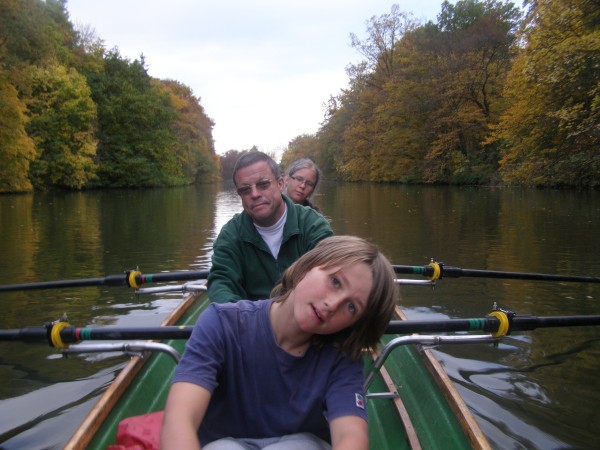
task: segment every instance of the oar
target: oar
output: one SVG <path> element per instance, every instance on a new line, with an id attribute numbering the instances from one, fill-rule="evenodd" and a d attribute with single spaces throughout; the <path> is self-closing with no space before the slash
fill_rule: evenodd
<path id="1" fill-rule="evenodd" d="M 445 277 L 454 278 L 465 277 L 488 278 L 529 280 L 548 281 L 571 282 L 577 282 L 600 283 L 600 277 L 584 276 L 572 276 L 549 274 L 484 270 L 464 269 L 450 266 L 446 266 L 442 263 L 432 263 L 428 265 L 420 266 L 413 266 L 393 265 L 394 269 L 397 274 L 407 274 L 420 275 L 431 278 L 433 280 Z"/>
<path id="2" fill-rule="evenodd" d="M 135 288 L 139 288 L 142 284 L 150 282 L 165 282 L 204 279 L 208 276 L 209 270 L 201 271 L 179 271 L 145 275 L 138 271 L 127 271 L 122 274 L 94 278 L 54 281 L 6 285 L 0 285 L 0 292 L 76 287 L 99 286 L 127 286 Z M 393 265 L 394 270 L 398 274 L 421 275 L 434 280 L 445 277 L 455 278 L 464 277 L 491 278 L 549 281 L 600 283 L 600 277 L 584 276 L 571 276 L 535 273 L 464 269 L 433 262 L 428 265 L 420 266 Z M 411 284 L 405 279 L 405 283 L 399 284 Z"/>
<path id="3" fill-rule="evenodd" d="M 392 320 L 386 330 L 386 334 L 438 333 L 443 332 L 476 331 L 491 332 L 501 336 L 514 331 L 526 331 L 541 328 L 558 327 L 589 326 L 600 325 L 600 315 L 554 316 L 539 317 L 535 316 L 511 316 L 499 311 L 493 311 L 490 315 L 482 318 L 435 320 Z M 47 342 L 54 347 L 64 347 L 71 343 L 92 340 L 143 340 L 188 339 L 192 331 L 193 326 L 121 327 L 78 327 L 70 326 L 65 322 L 56 322 L 41 326 L 26 327 L 19 329 L 0 330 L 0 341 L 41 342 Z"/>
<path id="4" fill-rule="evenodd" d="M 206 279 L 208 275 L 209 270 L 201 271 L 179 271 L 145 275 L 138 271 L 127 271 L 123 274 L 115 275 L 111 275 L 99 278 L 94 278 L 54 281 L 20 284 L 6 285 L 0 286 L 0 292 L 61 288 L 77 287 L 100 286 L 127 286 L 137 288 L 145 283 L 152 282 L 164 282 L 190 280 Z"/>

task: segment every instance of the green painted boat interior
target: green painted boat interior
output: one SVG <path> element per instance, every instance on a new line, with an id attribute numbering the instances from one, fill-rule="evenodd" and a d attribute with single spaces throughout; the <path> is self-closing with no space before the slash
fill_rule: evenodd
<path id="1" fill-rule="evenodd" d="M 124 418 L 161 410 L 164 407 L 170 386 L 170 382 L 176 366 L 174 359 L 169 355 L 162 353 L 153 353 L 139 373 L 111 411 L 88 446 L 87 449 L 106 449 L 107 446 L 115 443 L 118 424 Z M 178 325 L 193 325 L 201 313 L 209 304 L 208 296 L 204 294 L 198 297 L 177 322 Z M 164 342 L 174 348 L 182 355 L 186 340 L 169 340 Z"/>
<path id="2" fill-rule="evenodd" d="M 423 449 L 467 449 L 471 447 L 467 438 L 457 419 L 431 375 L 423 363 L 417 349 L 413 346 L 402 346 L 395 349 L 384 364 L 392 378 L 410 416 Z M 104 449 L 115 442 L 118 423 L 124 418 L 160 410 L 164 408 L 175 366 L 174 360 L 166 354 L 156 353 L 150 357 L 130 386 L 109 414 L 89 445 L 89 449 Z M 403 425 L 400 420 L 392 399 L 388 398 L 373 398 L 368 400 L 369 420 L 370 448 L 380 450 L 392 449 L 399 450 L 411 448 Z M 207 295 L 201 295 L 178 322 L 179 325 L 192 325 L 209 302 Z M 376 376 L 368 392 L 387 392 L 386 386 L 381 376 Z M 172 340 L 166 342 L 182 354 L 185 344 L 185 340 Z M 390 341 L 394 336 L 386 336 L 384 341 Z"/>
<path id="3" fill-rule="evenodd" d="M 404 345 L 395 348 L 386 361 L 384 366 L 394 382 L 395 387 L 409 415 L 422 449 L 468 449 L 472 448 L 467 435 L 435 380 L 425 365 L 417 348 L 413 345 Z M 370 447 L 377 450 L 394 449 L 411 449 L 409 441 L 391 399 L 372 398 L 368 400 L 369 410 L 369 431 Z M 382 377 L 377 376 L 369 389 L 369 393 L 388 391 Z M 386 335 L 383 339 L 384 344 L 390 341 L 398 335 Z"/>

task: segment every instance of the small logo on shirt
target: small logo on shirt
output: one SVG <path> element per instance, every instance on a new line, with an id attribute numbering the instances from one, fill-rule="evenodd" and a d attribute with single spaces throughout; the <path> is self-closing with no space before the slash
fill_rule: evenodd
<path id="1" fill-rule="evenodd" d="M 365 409 L 365 403 L 364 398 L 361 394 L 355 393 L 355 403 L 358 408 Z"/>

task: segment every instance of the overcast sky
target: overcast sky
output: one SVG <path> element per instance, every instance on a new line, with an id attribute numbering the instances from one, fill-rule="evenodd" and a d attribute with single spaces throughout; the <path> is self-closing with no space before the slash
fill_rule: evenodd
<path id="1" fill-rule="evenodd" d="M 324 102 L 347 86 L 346 66 L 361 61 L 361 57 L 350 45 L 350 33 L 366 39 L 366 22 L 372 17 L 390 13 L 393 2 L 423 22 L 436 19 L 443 0 L 403 0 L 391 1 L 369 0 L 134 0 L 68 0 L 67 9 L 74 25 L 90 25 L 108 48 L 118 47 L 122 56 L 135 60 L 143 53 L 150 76 L 162 79 L 174 79 L 190 87 L 210 118 L 215 122 L 213 132 L 217 153 L 222 154 L 231 149 L 244 150 L 256 145 L 262 151 L 279 153 L 298 135 L 315 133 L 324 117 Z"/>

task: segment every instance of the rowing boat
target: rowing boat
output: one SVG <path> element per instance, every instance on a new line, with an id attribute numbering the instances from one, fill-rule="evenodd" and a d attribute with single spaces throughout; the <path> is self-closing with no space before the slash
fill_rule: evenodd
<path id="1" fill-rule="evenodd" d="M 381 368 L 377 369 L 368 387 L 369 429 L 370 446 L 374 449 L 490 449 L 489 444 L 479 428 L 474 418 L 431 351 L 411 345 L 395 348 Z M 154 352 L 133 356 L 99 399 L 66 445 L 66 450 L 87 449 L 104 449 L 115 442 L 118 423 L 125 418 L 163 410 L 176 362 L 165 352 Z M 186 295 L 186 297 L 160 325 L 193 325 L 200 314 L 210 302 L 203 290 Z M 179 339 L 164 341 L 179 353 L 183 353 L 185 340 Z M 365 355 L 369 367 L 374 367 L 373 359 L 378 355 Z M 383 343 L 391 342 L 396 336 L 386 335 Z M 404 319 L 402 312 L 398 309 L 397 314 Z"/>

